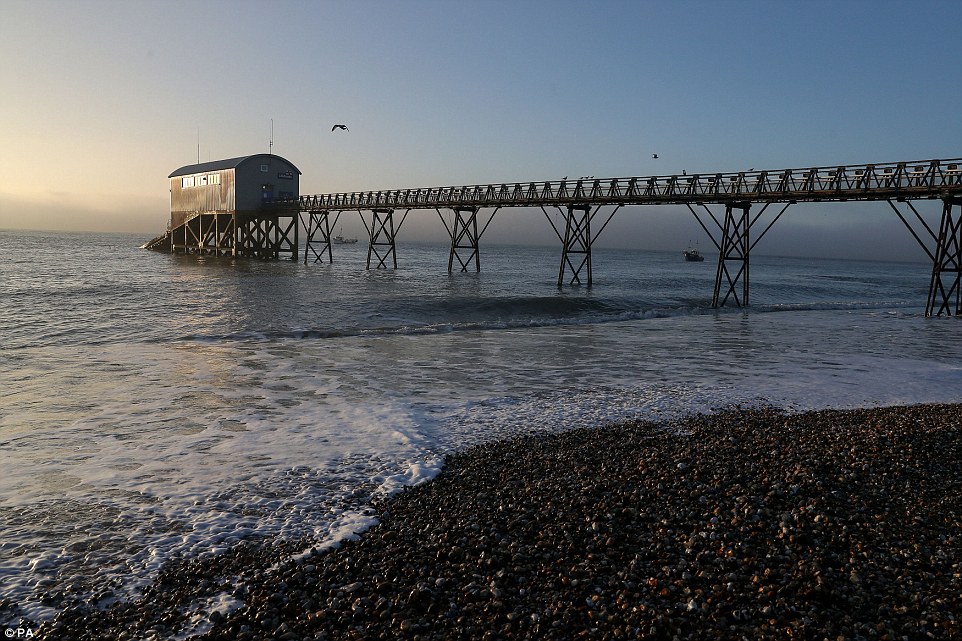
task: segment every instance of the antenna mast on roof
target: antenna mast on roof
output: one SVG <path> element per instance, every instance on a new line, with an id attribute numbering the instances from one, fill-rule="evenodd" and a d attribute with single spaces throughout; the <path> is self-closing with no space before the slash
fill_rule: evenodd
<path id="1" fill-rule="evenodd" d="M 271 119 L 271 130 L 270 134 L 269 151 L 269 155 L 272 154 L 273 138 L 273 119 Z"/>
<path id="2" fill-rule="evenodd" d="M 200 130 L 198 125 L 197 134 L 197 164 L 200 164 Z"/>

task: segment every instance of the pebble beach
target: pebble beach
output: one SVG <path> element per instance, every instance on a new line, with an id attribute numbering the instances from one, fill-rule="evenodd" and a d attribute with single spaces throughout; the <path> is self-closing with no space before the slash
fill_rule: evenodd
<path id="1" fill-rule="evenodd" d="M 208 640 L 401 639 L 962 639 L 962 405 L 918 406 L 788 413 L 775 408 L 736 409 L 664 423 L 632 423 L 551 434 L 533 434 L 483 445 L 449 456 L 438 478 L 375 503 L 380 524 L 332 550 L 311 550 L 311 540 L 249 542 L 215 558 L 171 563 L 138 599 L 95 608 L 80 603 L 34 629 L 37 639 L 167 639 L 191 637 Z"/>

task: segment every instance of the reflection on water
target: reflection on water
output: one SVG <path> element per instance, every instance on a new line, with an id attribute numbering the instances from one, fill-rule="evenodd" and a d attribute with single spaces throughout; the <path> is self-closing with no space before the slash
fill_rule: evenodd
<path id="1" fill-rule="evenodd" d="M 707 309 L 714 270 L 680 262 L 678 255 L 640 252 L 599 252 L 594 288 L 556 288 L 557 252 L 547 248 L 485 250 L 482 274 L 447 275 L 445 247 L 404 248 L 399 271 L 365 271 L 347 259 L 328 266 L 155 255 L 120 236 L 85 237 L 87 252 L 61 258 L 56 238 L 2 234 L 0 240 L 12 277 L 1 280 L 0 386 L 6 394 L 0 412 L 0 518 L 4 524 L 0 562 L 0 618 L 51 616 L 57 605 L 41 596 L 52 587 L 88 597 L 105 588 L 127 595 L 174 555 L 198 556 L 253 536 L 332 538 L 371 524 L 365 507 L 373 491 L 385 493 L 435 474 L 443 453 L 482 441 L 532 431 L 568 429 L 636 418 L 662 419 L 737 402 L 769 402 L 796 408 L 957 399 L 962 380 L 956 323 L 920 317 L 927 277 L 914 267 L 781 260 L 753 263 L 753 301 L 774 301 L 745 311 Z"/>

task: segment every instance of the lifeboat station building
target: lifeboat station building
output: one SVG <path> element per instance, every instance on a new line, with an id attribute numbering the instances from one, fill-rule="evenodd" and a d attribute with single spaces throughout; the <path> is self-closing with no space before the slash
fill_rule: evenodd
<path id="1" fill-rule="evenodd" d="M 268 207 L 274 201 L 298 199 L 300 170 L 286 159 L 270 153 L 246 156 L 184 166 L 170 174 L 170 216 L 169 229 L 164 239 L 170 242 L 170 252 L 258 257 L 275 259 L 289 253 L 293 260 L 298 259 L 297 215 L 291 212 L 273 211 Z"/>

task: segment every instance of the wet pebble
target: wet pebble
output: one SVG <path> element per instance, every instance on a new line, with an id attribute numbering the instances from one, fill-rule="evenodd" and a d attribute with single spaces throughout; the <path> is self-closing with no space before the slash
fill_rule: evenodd
<path id="1" fill-rule="evenodd" d="M 736 409 L 666 425 L 634 424 L 519 438 L 480 446 L 450 457 L 440 477 L 379 504 L 381 524 L 337 549 L 310 555 L 310 563 L 279 563 L 287 543 L 272 541 L 231 549 L 225 561 L 174 566 L 137 602 L 116 604 L 93 616 L 82 608 L 63 613 L 54 624 L 40 627 L 43 638 L 97 639 L 149 630 L 162 621 L 168 630 L 182 630 L 184 605 L 218 590 L 242 596 L 243 606 L 221 617 L 211 613 L 205 639 L 466 639 L 677 638 L 950 639 L 962 637 L 962 533 L 962 412 L 960 406 L 934 405 L 788 414 L 772 408 Z M 244 577 L 244 590 L 224 584 L 232 572 Z M 288 549 L 308 550 L 316 542 L 300 541 Z"/>

